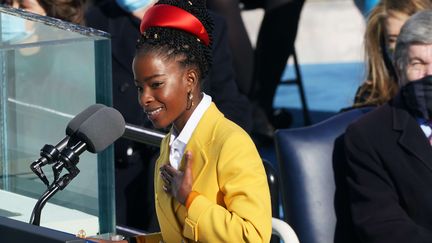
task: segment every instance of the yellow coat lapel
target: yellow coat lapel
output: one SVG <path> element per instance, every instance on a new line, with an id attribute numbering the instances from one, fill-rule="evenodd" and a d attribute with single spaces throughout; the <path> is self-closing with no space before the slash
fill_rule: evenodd
<path id="1" fill-rule="evenodd" d="M 209 161 L 207 157 L 209 145 L 214 138 L 212 131 L 214 130 L 214 127 L 219 119 L 223 118 L 223 114 L 217 109 L 214 103 L 212 103 L 208 109 L 204 114 L 193 133 L 191 139 L 190 139 L 185 151 L 191 151 L 193 156 L 193 167 L 192 165 L 193 177 L 194 182 L 193 185 L 192 190 L 194 189 L 194 185 L 198 184 L 201 178 L 202 173 L 205 169 Z M 184 169 L 185 164 L 184 157 L 181 164 L 181 169 Z"/>
<path id="2" fill-rule="evenodd" d="M 156 165 L 155 170 L 155 192 L 156 210 L 163 237 L 166 242 L 180 242 L 181 238 L 181 229 L 179 224 L 177 221 L 173 208 L 173 198 L 166 193 L 163 189 L 163 185 L 164 185 L 159 173 L 159 169 L 163 164 L 168 163 L 169 159 L 169 150 L 163 149 L 162 148 L 161 153 Z M 169 140 L 169 133 L 162 142 L 161 146 L 163 147 L 168 146 Z M 166 227 L 167 224 L 171 227 Z M 163 224 L 165 227 L 162 227 Z"/>
<path id="3" fill-rule="evenodd" d="M 203 172 L 208 164 L 207 152 L 208 146 L 211 142 L 213 138 L 212 134 L 208 131 L 212 131 L 214 126 L 218 119 L 223 117 L 222 113 L 218 111 L 214 103 L 212 103 L 209 108 L 204 114 L 202 118 L 195 129 L 186 147 L 185 151 L 192 151 L 192 167 L 193 181 L 192 190 L 195 190 L 195 185 L 199 184 L 200 179 Z M 186 162 L 183 156 L 180 166 L 180 170 L 184 171 Z M 174 203 L 176 212 L 180 209 L 181 204 L 176 201 Z M 184 213 L 186 215 L 186 209 Z"/>
<path id="4" fill-rule="evenodd" d="M 164 164 L 169 162 L 169 140 L 170 134 L 168 134 L 161 143 L 161 152 L 155 168 L 155 179 L 156 209 L 158 216 L 158 220 L 161 227 L 163 237 L 166 242 L 180 242 L 182 238 L 182 227 L 178 221 L 176 216 L 176 212 L 179 216 L 179 218 L 186 218 L 187 213 L 185 208 L 173 198 L 163 191 L 163 182 L 159 174 L 159 168 Z M 192 151 L 192 167 L 193 181 L 192 190 L 194 190 L 196 185 L 200 184 L 201 177 L 207 166 L 209 161 L 207 157 L 207 150 L 209 150 L 209 145 L 212 141 L 214 137 L 212 132 L 219 119 L 223 118 L 223 114 L 217 109 L 213 102 L 204 114 L 194 131 L 186 147 L 185 151 Z M 185 157 L 183 157 L 180 166 L 180 170 L 185 170 Z"/>

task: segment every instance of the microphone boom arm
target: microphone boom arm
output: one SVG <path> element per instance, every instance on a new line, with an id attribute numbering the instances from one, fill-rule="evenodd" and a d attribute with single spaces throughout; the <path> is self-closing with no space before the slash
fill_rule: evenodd
<path id="1" fill-rule="evenodd" d="M 75 146 L 71 148 L 67 148 L 63 149 L 60 155 L 60 161 L 56 163 L 53 167 L 55 178 L 54 182 L 50 185 L 46 192 L 41 196 L 34 207 L 30 220 L 30 224 L 36 225 L 40 225 L 41 212 L 46 203 L 58 190 L 62 190 L 78 175 L 80 171 L 76 165 L 79 161 L 79 155 L 86 150 L 87 145 L 83 142 L 78 142 Z M 59 178 L 58 178 L 61 173 L 62 168 L 65 167 L 69 173 L 65 174 Z"/>
<path id="2" fill-rule="evenodd" d="M 41 213 L 43 208 L 49 199 L 53 196 L 59 191 L 57 190 L 63 190 L 78 174 L 80 172 L 77 168 L 74 175 L 69 173 L 64 175 L 54 182 L 52 184 L 39 199 L 35 205 L 33 209 L 29 223 L 35 225 L 39 226 L 40 224 Z"/>
<path id="3" fill-rule="evenodd" d="M 66 137 L 55 146 L 46 143 L 40 151 L 40 158 L 32 163 L 30 166 L 31 170 L 40 178 L 47 187 L 49 187 L 49 182 L 42 169 L 42 167 L 48 164 L 51 164 L 58 160 L 60 154 L 60 150 L 64 148 L 67 144 L 69 140 L 69 137 Z"/>

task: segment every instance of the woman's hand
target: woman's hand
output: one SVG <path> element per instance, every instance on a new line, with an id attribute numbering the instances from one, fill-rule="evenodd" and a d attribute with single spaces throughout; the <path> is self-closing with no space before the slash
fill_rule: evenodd
<path id="1" fill-rule="evenodd" d="M 185 155 L 185 171 L 183 172 L 175 169 L 169 164 L 163 165 L 160 169 L 160 175 L 164 183 L 163 187 L 165 192 L 169 194 L 175 198 L 183 205 L 185 205 L 186 200 L 188 196 L 192 189 L 193 180 L 192 171 L 192 153 L 188 150 Z"/>

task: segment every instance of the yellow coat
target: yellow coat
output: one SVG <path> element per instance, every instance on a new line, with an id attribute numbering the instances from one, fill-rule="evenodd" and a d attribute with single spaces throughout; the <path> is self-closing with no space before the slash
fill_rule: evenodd
<path id="1" fill-rule="evenodd" d="M 206 242 L 269 242 L 271 234 L 271 213 L 270 196 L 265 171 L 260 157 L 254 144 L 247 133 L 224 116 L 216 107 L 213 102 L 201 119 L 186 147 L 186 151 L 192 151 L 193 165 L 192 169 L 194 182 L 191 189 L 202 194 L 195 198 L 188 210 L 162 190 L 163 182 L 159 174 L 159 168 L 169 161 L 169 134 L 163 140 L 161 146 L 161 152 L 155 168 L 155 202 L 158 219 L 164 241 L 170 243 L 193 241 Z M 179 168 L 184 170 L 184 157 Z"/>

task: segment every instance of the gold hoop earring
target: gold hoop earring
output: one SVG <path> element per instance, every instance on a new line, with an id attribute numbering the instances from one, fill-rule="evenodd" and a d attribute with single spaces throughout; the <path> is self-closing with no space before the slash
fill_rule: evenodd
<path id="1" fill-rule="evenodd" d="M 192 98 L 193 100 L 193 95 L 190 90 L 187 95 L 187 105 L 186 110 L 190 110 L 194 104 Z"/>

